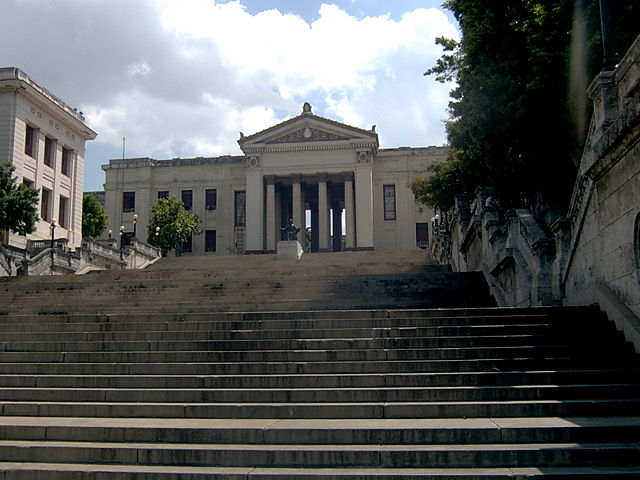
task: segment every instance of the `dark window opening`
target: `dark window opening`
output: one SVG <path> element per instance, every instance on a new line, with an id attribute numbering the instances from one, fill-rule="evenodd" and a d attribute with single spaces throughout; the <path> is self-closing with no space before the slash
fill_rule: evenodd
<path id="1" fill-rule="evenodd" d="M 246 191 L 235 191 L 235 203 L 234 226 L 246 226 Z"/>
<path id="2" fill-rule="evenodd" d="M 205 233 L 205 252 L 216 252 L 216 230 L 206 230 Z"/>
<path id="3" fill-rule="evenodd" d="M 215 210 L 217 207 L 217 190 L 215 189 L 206 189 L 205 194 L 205 209 L 208 210 Z"/>
<path id="4" fill-rule="evenodd" d="M 384 209 L 384 220 L 396 220 L 396 208 L 395 189 L 395 185 L 383 185 Z"/>
<path id="5" fill-rule="evenodd" d="M 192 210 L 193 204 L 193 191 L 191 190 L 182 190 L 181 195 L 181 199 L 183 203 L 185 210 L 189 211 Z"/>
<path id="6" fill-rule="evenodd" d="M 56 148 L 56 141 L 48 137 L 45 137 L 44 161 L 44 164 L 54 169 L 54 163 Z"/>
<path id="7" fill-rule="evenodd" d="M 123 207 L 122 211 L 125 212 L 135 212 L 135 192 L 123 192 Z"/>

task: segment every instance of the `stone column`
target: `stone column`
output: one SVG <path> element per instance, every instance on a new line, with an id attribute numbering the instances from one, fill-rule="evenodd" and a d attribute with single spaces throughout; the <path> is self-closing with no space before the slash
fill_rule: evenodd
<path id="1" fill-rule="evenodd" d="M 330 235 L 329 224 L 329 215 L 327 191 L 327 173 L 323 174 L 320 174 L 320 180 L 318 184 L 318 214 L 319 220 L 318 224 L 319 234 L 318 238 L 319 242 L 318 247 L 320 252 L 327 252 L 329 249 L 329 239 Z"/>
<path id="2" fill-rule="evenodd" d="M 262 172 L 256 168 L 248 168 L 246 176 L 246 253 L 262 253 L 264 250 L 263 240 L 264 226 L 264 198 Z"/>
<path id="3" fill-rule="evenodd" d="M 269 252 L 276 252 L 277 236 L 276 222 L 275 191 L 275 175 L 265 176 L 266 188 L 266 250 Z"/>
<path id="4" fill-rule="evenodd" d="M 355 203 L 357 212 L 356 215 L 356 250 L 373 250 L 374 245 L 373 236 L 373 197 L 372 174 L 372 164 L 371 166 L 370 156 L 368 161 L 363 161 L 356 166 L 355 175 Z"/>
<path id="5" fill-rule="evenodd" d="M 296 227 L 301 228 L 302 233 L 303 221 L 303 209 L 301 187 L 301 182 L 302 176 L 298 174 L 292 176 L 292 209 L 293 221 Z"/>
<path id="6" fill-rule="evenodd" d="M 345 176 L 344 188 L 345 194 L 344 198 L 345 204 L 345 229 L 346 227 L 345 237 L 346 243 L 345 248 L 352 251 L 355 247 L 355 216 L 353 188 L 353 173 L 350 173 Z"/>

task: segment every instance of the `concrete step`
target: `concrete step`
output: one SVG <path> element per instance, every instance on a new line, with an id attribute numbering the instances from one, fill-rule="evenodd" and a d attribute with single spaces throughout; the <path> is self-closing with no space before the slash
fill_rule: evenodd
<path id="1" fill-rule="evenodd" d="M 493 359 L 508 360 L 512 359 L 547 360 L 563 359 L 570 356 L 576 360 L 583 360 L 588 362 L 596 350 L 608 357 L 599 366 L 622 364 L 631 358 L 630 352 L 599 348 L 593 344 L 574 345 L 558 344 L 521 346 L 515 350 L 512 346 L 504 346 L 449 348 L 355 349 L 327 350 L 323 349 L 289 350 L 214 350 L 128 351 L 0 351 L 0 362 L 11 363 L 62 363 L 110 363 L 114 362 L 175 363 L 179 362 L 198 363 L 228 362 L 241 363 L 265 363 L 338 362 L 389 362 L 427 360 L 488 360 Z"/>
<path id="2" fill-rule="evenodd" d="M 517 348 L 535 346 L 567 344 L 567 336 L 553 333 L 541 335 L 523 333 L 508 335 L 417 337 L 349 338 L 270 339 L 240 340 L 165 340 L 89 341 L 0 341 L 0 351 L 29 352 L 57 352 L 102 351 L 168 351 L 172 349 L 202 351 L 257 350 L 273 349 L 277 350 L 360 349 L 448 348 L 501 347 L 509 346 Z M 597 348 L 596 338 L 591 345 Z"/>
<path id="3" fill-rule="evenodd" d="M 263 388 L 259 389 L 251 388 L 230 389 L 226 388 L 165 388 L 161 390 L 150 388 L 124 388 L 0 387 L 0 401 L 59 402 L 71 402 L 80 400 L 84 402 L 111 402 L 220 403 L 318 403 L 411 402 L 468 402 L 541 400 L 606 399 L 640 399 L 640 384 L 627 383 L 615 384 L 604 383 L 556 386 L 552 385 L 461 386 L 451 387 L 387 387 L 380 385 L 363 387 L 355 385 L 343 388 Z"/>
<path id="4" fill-rule="evenodd" d="M 588 443 L 622 441 L 633 441 L 639 437 L 640 417 L 545 417 L 535 418 L 399 419 L 304 419 L 300 420 L 244 419 L 119 418 L 55 417 L 14 417 L 4 416 L 0 430 L 3 440 L 33 440 L 117 442 L 179 443 L 214 444 L 218 443 L 275 444 L 341 444 L 381 445 L 462 444 L 539 443 L 543 442 L 562 443 Z"/>
<path id="5" fill-rule="evenodd" d="M 449 387 L 453 386 L 480 387 L 527 385 L 550 385 L 554 386 L 581 385 L 596 382 L 600 384 L 628 384 L 635 385 L 640 379 L 638 370 L 626 369 L 612 370 L 523 371 L 505 372 L 484 372 L 480 371 L 435 373 L 414 372 L 410 373 L 333 374 L 255 375 L 136 375 L 48 375 L 13 374 L 0 376 L 0 387 L 61 388 L 102 388 L 189 389 L 226 388 L 246 389 L 257 388 L 323 388 L 328 389 L 358 387 Z"/>
<path id="6" fill-rule="evenodd" d="M 391 468 L 418 468 L 428 465 L 432 468 L 529 467 L 552 464 L 558 466 L 618 465 L 623 462 L 627 465 L 640 466 L 640 443 L 587 443 L 501 444 L 373 445 L 304 445 L 238 444 L 116 443 L 38 441 L 30 440 L 0 440 L 0 457 L 6 461 L 21 462 L 33 462 L 125 464 L 166 465 L 243 467 L 241 466 L 294 468 L 333 467 L 351 468 L 366 467 Z"/>
<path id="7" fill-rule="evenodd" d="M 116 342 L 127 341 L 159 341 L 252 340 L 261 340 L 332 339 L 410 338 L 445 337 L 486 337 L 527 335 L 563 337 L 570 337 L 574 340 L 588 340 L 593 338 L 596 333 L 599 337 L 616 334 L 613 330 L 599 329 L 582 329 L 576 332 L 563 325 L 535 324 L 523 324 L 478 326 L 424 326 L 337 328 L 328 329 L 314 328 L 282 329 L 228 329 L 166 330 L 167 326 L 162 330 L 106 331 L 48 331 L 46 337 L 47 342 L 73 341 L 77 342 L 84 341 Z M 42 332 L 0 332 L 0 343 L 30 342 L 42 340 Z"/>
<path id="8" fill-rule="evenodd" d="M 143 362 L 96 363 L 92 362 L 78 363 L 0 363 L 0 374 L 46 374 L 57 375 L 77 374 L 100 375 L 104 374 L 123 375 L 160 375 L 164 374 L 185 375 L 201 374 L 206 375 L 248 375 L 297 374 L 375 373 L 430 372 L 511 371 L 562 369 L 597 368 L 621 367 L 620 361 L 612 359 L 605 359 L 601 362 L 598 358 L 573 358 L 570 353 L 565 356 L 549 358 L 523 358 L 505 359 L 498 356 L 489 359 L 386 361 L 351 362 L 345 361 L 321 362 L 252 362 L 248 363 L 230 362 L 193 362 L 189 363 Z M 592 349 L 593 355 L 601 354 L 598 349 Z"/>
<path id="9" fill-rule="evenodd" d="M 0 470 L 5 472 L 5 480 L 132 480 L 201 480 L 205 479 L 234 480 L 374 480 L 387 479 L 410 480 L 484 480 L 579 479 L 600 480 L 619 479 L 640 480 L 640 474 L 637 467 L 572 467 L 470 468 L 450 468 L 444 469 L 422 468 L 415 469 L 407 468 L 294 468 L 216 467 L 125 465 L 67 464 L 59 463 L 0 462 Z"/>
<path id="10" fill-rule="evenodd" d="M 533 325 L 543 325 L 551 328 L 571 330 L 579 327 L 583 331 L 607 330 L 604 325 L 575 318 L 565 319 L 561 322 L 546 315 L 522 315 L 510 317 L 486 315 L 479 316 L 457 315 L 438 317 L 423 317 L 373 318 L 369 317 L 353 318 L 336 315 L 332 318 L 306 319 L 255 319 L 243 320 L 240 314 L 236 320 L 230 315 L 223 319 L 217 319 L 215 314 L 187 314 L 183 315 L 159 314 L 137 315 L 133 318 L 129 315 L 113 315 L 106 316 L 72 315 L 14 315 L 3 318 L 0 324 L 0 335 L 13 333 L 74 332 L 127 332 L 150 331 L 203 331 L 256 330 L 271 331 L 288 330 L 377 329 L 432 328 L 490 328 Z"/>
<path id="11" fill-rule="evenodd" d="M 484 401 L 436 402 L 400 402 L 300 403 L 289 402 L 283 403 L 172 403 L 84 402 L 80 400 L 72 402 L 34 401 L 0 401 L 4 416 L 78 416 L 101 417 L 151 417 L 174 418 L 331 418 L 458 418 L 545 416 L 601 416 L 610 415 L 634 416 L 640 408 L 640 398 L 610 399 L 590 399 L 550 400 Z"/>

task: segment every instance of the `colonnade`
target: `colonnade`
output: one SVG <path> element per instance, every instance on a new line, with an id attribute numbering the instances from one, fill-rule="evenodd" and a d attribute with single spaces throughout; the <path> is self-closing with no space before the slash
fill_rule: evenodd
<path id="1" fill-rule="evenodd" d="M 247 228 L 246 253 L 275 252 L 280 238 L 281 229 L 291 218 L 296 226 L 305 232 L 305 227 L 312 227 L 312 251 L 368 250 L 373 249 L 373 215 L 371 175 L 357 171 L 330 173 L 324 172 L 309 174 L 264 175 L 258 170 L 247 171 Z M 311 225 L 307 225 L 306 210 L 310 210 Z M 342 219 L 344 210 L 344 232 Z M 303 241 L 302 232 L 298 239 Z M 342 239 L 343 234 L 345 241 L 343 246 Z"/>

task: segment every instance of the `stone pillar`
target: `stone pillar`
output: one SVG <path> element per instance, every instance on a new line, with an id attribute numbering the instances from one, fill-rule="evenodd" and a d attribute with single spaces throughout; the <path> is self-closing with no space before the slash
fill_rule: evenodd
<path id="1" fill-rule="evenodd" d="M 345 212 L 346 244 L 345 246 L 347 250 L 353 250 L 355 247 L 355 214 L 353 188 L 353 174 L 351 173 L 345 176 L 344 188 L 345 194 L 344 198 L 345 204 Z"/>
<path id="2" fill-rule="evenodd" d="M 252 168 L 248 168 L 246 176 L 246 253 L 262 253 L 264 250 L 263 240 L 264 228 L 264 220 L 263 216 L 264 210 L 264 198 L 262 172 L 258 169 Z"/>
<path id="3" fill-rule="evenodd" d="M 370 160 L 370 155 L 368 161 L 357 164 L 355 172 L 355 203 L 357 212 L 355 221 L 356 225 L 356 250 L 373 250 L 374 246 L 373 231 L 373 197 L 372 174 L 372 166 Z"/>
<path id="4" fill-rule="evenodd" d="M 276 227 L 275 176 L 269 175 L 270 176 L 265 176 L 266 188 L 266 250 L 271 253 L 276 251 L 277 233 L 279 233 Z"/>
<path id="5" fill-rule="evenodd" d="M 303 224 L 303 208 L 301 186 L 301 175 L 292 175 L 292 212 L 294 225 L 302 230 Z"/>
<path id="6" fill-rule="evenodd" d="M 319 243 L 318 247 L 320 252 L 325 252 L 329 251 L 329 239 L 330 235 L 329 224 L 329 215 L 327 191 L 327 174 L 321 174 L 319 183 L 318 184 L 318 212 L 319 220 L 318 224 L 319 234 Z"/>

